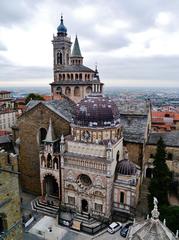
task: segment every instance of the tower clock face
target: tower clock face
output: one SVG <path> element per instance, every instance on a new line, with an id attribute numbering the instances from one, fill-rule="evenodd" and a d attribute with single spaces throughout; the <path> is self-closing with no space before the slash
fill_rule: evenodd
<path id="1" fill-rule="evenodd" d="M 87 140 L 90 138 L 90 134 L 87 130 L 83 132 L 83 137 L 86 141 Z"/>

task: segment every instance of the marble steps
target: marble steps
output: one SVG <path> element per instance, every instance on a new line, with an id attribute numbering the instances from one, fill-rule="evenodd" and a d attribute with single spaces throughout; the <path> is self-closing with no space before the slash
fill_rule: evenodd
<path id="1" fill-rule="evenodd" d="M 97 221 L 93 218 L 91 216 L 89 220 L 88 218 L 88 214 L 83 214 L 77 213 L 74 217 L 74 219 L 82 222 L 83 223 L 90 225 L 95 223 Z"/>
<path id="2" fill-rule="evenodd" d="M 51 216 L 52 217 L 56 217 L 58 212 L 58 208 L 59 207 L 55 206 L 50 205 L 50 206 L 45 203 L 40 202 L 39 199 L 36 199 L 32 201 L 31 204 L 33 210 L 44 214 L 45 215 Z"/>

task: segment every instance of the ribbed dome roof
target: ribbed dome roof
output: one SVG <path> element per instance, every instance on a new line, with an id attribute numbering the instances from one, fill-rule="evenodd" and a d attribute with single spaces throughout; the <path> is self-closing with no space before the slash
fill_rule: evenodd
<path id="1" fill-rule="evenodd" d="M 63 21 L 63 16 L 61 16 L 61 22 L 57 29 L 58 34 L 59 33 L 63 33 L 66 34 L 67 32 L 67 28 L 64 26 Z"/>
<path id="2" fill-rule="evenodd" d="M 114 125 L 119 122 L 119 113 L 118 109 L 116 105 L 110 98 L 102 96 L 103 95 L 95 95 L 93 94 L 86 97 L 80 101 L 77 105 L 76 110 L 76 114 L 75 123 L 78 125 L 96 127 L 104 126 L 102 127 Z"/>
<path id="3" fill-rule="evenodd" d="M 136 165 L 132 162 L 127 159 L 123 159 L 125 160 L 122 160 L 118 163 L 117 170 L 118 173 L 124 175 L 135 175 L 137 170 Z"/>

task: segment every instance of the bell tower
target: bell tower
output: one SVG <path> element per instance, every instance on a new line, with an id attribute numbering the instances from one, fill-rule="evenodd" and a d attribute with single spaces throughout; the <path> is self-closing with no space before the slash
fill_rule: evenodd
<path id="1" fill-rule="evenodd" d="M 51 87 L 51 91 L 52 99 L 56 100 L 60 100 L 62 98 L 66 97 L 77 103 L 86 96 L 94 92 L 94 88 L 96 93 L 102 93 L 103 89 L 103 85 L 100 81 L 97 69 L 95 71 L 83 65 L 83 57 L 81 53 L 79 42 L 77 35 L 74 42 L 72 52 L 71 49 L 72 43 L 70 38 L 67 33 L 67 29 L 64 24 L 63 16 L 61 16 L 60 24 L 57 28 L 57 34 L 53 38 L 52 42 L 53 46 L 54 76 L 54 79 L 52 83 L 50 83 Z"/>
<path id="2" fill-rule="evenodd" d="M 54 80 L 58 79 L 57 78 L 57 73 L 62 67 L 70 64 L 70 60 L 71 46 L 72 45 L 71 40 L 67 35 L 67 29 L 64 24 L 63 21 L 63 16 L 61 16 L 60 24 L 57 28 L 57 35 L 55 36 L 53 36 L 52 45 L 53 43 L 53 50 L 54 68 Z"/>

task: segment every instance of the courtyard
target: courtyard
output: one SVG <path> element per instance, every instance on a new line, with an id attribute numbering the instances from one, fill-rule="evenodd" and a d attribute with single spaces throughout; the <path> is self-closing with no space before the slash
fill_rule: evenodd
<path id="1" fill-rule="evenodd" d="M 34 225 L 32 227 L 29 231 L 25 233 L 25 240 L 34 240 L 38 239 L 55 240 L 81 240 L 94 239 L 98 240 L 99 239 L 104 240 L 108 240 L 109 238 L 112 240 L 124 240 L 124 238 L 120 236 L 120 231 L 119 231 L 114 234 L 109 234 L 106 229 L 99 233 L 94 236 L 92 236 L 79 232 L 69 229 L 69 228 L 58 225 L 56 219 L 51 217 L 45 216 L 42 218 Z"/>

